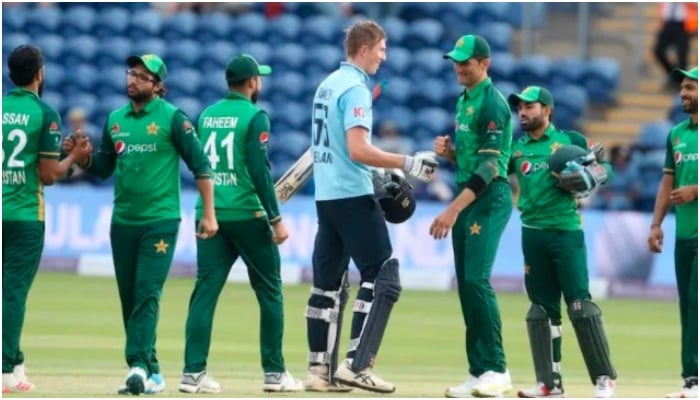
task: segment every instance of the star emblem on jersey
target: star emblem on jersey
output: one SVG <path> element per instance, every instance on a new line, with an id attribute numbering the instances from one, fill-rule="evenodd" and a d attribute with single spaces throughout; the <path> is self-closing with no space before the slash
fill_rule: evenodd
<path id="1" fill-rule="evenodd" d="M 473 106 L 469 106 L 466 110 L 466 115 L 472 115 L 474 111 L 474 107 Z"/>
<path id="2" fill-rule="evenodd" d="M 480 235 L 480 231 L 482 227 L 481 225 L 480 225 L 476 222 L 474 222 L 470 227 L 470 235 Z"/>
<path id="3" fill-rule="evenodd" d="M 559 142 L 555 142 L 550 146 L 551 154 L 554 154 L 558 148 L 562 147 L 562 144 L 558 143 Z"/>
<path id="4" fill-rule="evenodd" d="M 148 135 L 157 135 L 159 130 L 159 126 L 154 122 L 150 122 L 152 123 L 147 126 L 147 131 Z"/>
<path id="5" fill-rule="evenodd" d="M 163 239 L 160 239 L 160 241 L 154 244 L 154 245 L 156 249 L 156 253 L 167 253 L 167 249 L 169 246 L 168 242 L 167 244 Z"/>

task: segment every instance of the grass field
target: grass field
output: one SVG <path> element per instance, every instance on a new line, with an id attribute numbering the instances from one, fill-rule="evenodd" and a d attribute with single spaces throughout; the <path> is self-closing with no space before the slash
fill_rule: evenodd
<path id="1" fill-rule="evenodd" d="M 22 344 L 30 377 L 38 387 L 31 397 L 116 397 L 115 390 L 123 381 L 127 370 L 123 357 L 124 334 L 121 326 L 116 284 L 112 278 L 79 277 L 71 274 L 39 273 L 30 294 Z M 460 383 L 467 374 L 462 324 L 456 292 L 405 291 L 394 309 L 377 364 L 378 372 L 398 386 L 394 397 L 441 397 L 446 387 Z M 672 302 L 632 300 L 608 300 L 601 302 L 614 361 L 619 375 L 617 395 L 621 397 L 658 397 L 676 389 L 681 383 L 679 376 L 680 333 L 676 304 Z M 224 397 L 261 397 L 262 374 L 259 361 L 258 339 L 258 311 L 252 291 L 246 284 L 228 284 L 218 305 L 208 371 L 222 383 Z M 193 279 L 171 278 L 166 284 L 162 300 L 157 349 L 168 387 L 165 397 L 186 397 L 176 391 L 182 366 L 186 310 Z M 526 296 L 517 294 L 499 294 L 503 320 L 505 349 L 514 385 L 513 397 L 518 388 L 532 385 L 534 376 L 524 319 L 528 304 Z M 285 286 L 286 308 L 286 328 L 284 353 L 288 367 L 295 376 L 304 379 L 306 351 L 304 310 L 309 286 Z M 565 320 L 563 338 L 564 344 L 563 376 L 568 397 L 589 397 L 593 393 L 570 323 Z M 373 394 L 356 390 L 343 397 L 367 397 Z M 299 397 L 329 397 L 325 395 L 300 393 Z M 347 329 L 341 347 L 345 349 L 348 338 Z"/>

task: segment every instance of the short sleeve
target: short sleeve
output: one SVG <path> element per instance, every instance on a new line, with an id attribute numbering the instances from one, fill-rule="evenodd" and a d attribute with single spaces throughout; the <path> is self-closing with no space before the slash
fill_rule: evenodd
<path id="1" fill-rule="evenodd" d="M 341 95 L 339 102 L 340 110 L 343 120 L 344 131 L 354 127 L 363 127 L 371 131 L 372 123 L 372 105 L 371 94 L 368 88 L 364 86 L 354 86 Z"/>
<path id="2" fill-rule="evenodd" d="M 56 111 L 48 107 L 44 107 L 44 118 L 41 129 L 39 154 L 39 158 L 59 159 L 60 155 L 61 131 L 61 122 L 60 117 Z"/>

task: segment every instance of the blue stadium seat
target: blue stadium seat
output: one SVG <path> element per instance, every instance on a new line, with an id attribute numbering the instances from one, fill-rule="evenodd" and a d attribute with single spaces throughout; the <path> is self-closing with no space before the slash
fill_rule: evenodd
<path id="1" fill-rule="evenodd" d="M 338 68 L 341 61 L 343 61 L 345 56 L 343 51 L 338 46 L 328 45 L 318 45 L 310 49 L 307 57 L 308 63 L 313 63 L 319 66 L 328 73 L 329 73 Z"/>
<path id="2" fill-rule="evenodd" d="M 91 34 L 94 26 L 97 20 L 97 14 L 94 8 L 81 5 L 74 5 L 66 9 L 66 11 L 63 15 L 60 30 L 62 37 L 71 38 L 75 36 L 86 34 Z"/>
<path id="3" fill-rule="evenodd" d="M 188 39 L 179 39 L 176 43 L 169 46 L 167 52 L 168 56 L 166 62 L 169 70 L 174 70 L 188 67 L 199 68 L 199 62 L 201 59 L 202 45 L 194 40 Z"/>
<path id="4" fill-rule="evenodd" d="M 300 38 L 301 44 L 310 49 L 321 44 L 330 44 L 338 47 L 339 43 L 334 43 L 337 33 L 341 31 L 341 22 L 331 17 L 322 15 L 317 15 L 308 18 L 303 22 L 304 33 Z"/>
<path id="5" fill-rule="evenodd" d="M 100 70 L 94 90 L 94 91 L 100 98 L 114 94 L 118 94 L 122 97 L 126 96 L 126 74 L 127 66 L 124 64 L 120 64 L 105 68 Z"/>
<path id="6" fill-rule="evenodd" d="M 409 24 L 407 31 L 402 44 L 410 50 L 416 50 L 422 48 L 430 47 L 435 48 L 440 47 L 441 41 L 444 33 L 444 29 L 442 24 L 436 20 L 428 19 L 420 19 Z"/>
<path id="7" fill-rule="evenodd" d="M 61 64 L 50 62 L 45 62 L 44 70 L 45 74 L 44 88 L 47 90 L 51 90 L 60 91 L 62 88 L 63 82 L 66 77 L 66 72 L 64 68 Z"/>
<path id="8" fill-rule="evenodd" d="M 491 62 L 488 73 L 494 82 L 505 81 L 511 81 L 515 79 L 515 74 L 518 63 L 513 54 L 505 52 L 497 52 L 491 54 Z"/>
<path id="9" fill-rule="evenodd" d="M 24 29 L 31 10 L 25 6 L 19 5 L 8 7 L 2 7 L 2 28 L 3 40 L 8 36 L 5 35 L 16 34 Z M 4 47 L 4 40 L 3 41 L 3 49 Z"/>
<path id="10" fill-rule="evenodd" d="M 301 101 L 305 88 L 304 83 L 305 79 L 303 74 L 296 72 L 284 72 L 286 73 L 273 74 L 268 81 L 270 84 L 270 90 L 268 93 L 272 92 L 276 95 L 280 95 L 286 98 L 290 101 Z"/>
<path id="11" fill-rule="evenodd" d="M 419 133 L 416 139 L 419 140 L 429 137 L 434 137 L 445 132 L 451 132 L 454 126 L 454 118 L 446 111 L 441 108 L 434 108 L 424 108 L 418 111 L 414 121 L 414 125 Z"/>
<path id="12" fill-rule="evenodd" d="M 99 96 L 100 100 L 97 107 L 97 113 L 100 117 L 96 121 L 99 125 L 97 126 L 103 126 L 109 113 L 128 104 L 129 100 L 125 94 L 110 94 L 112 95 Z"/>
<path id="13" fill-rule="evenodd" d="M 89 62 L 93 60 L 98 50 L 99 43 L 94 37 L 87 35 L 82 35 L 80 36 L 74 37 L 67 41 L 64 48 L 62 56 L 62 63 L 67 66 L 76 65 L 82 62 Z"/>
<path id="14" fill-rule="evenodd" d="M 137 55 L 150 54 L 148 53 L 156 54 L 164 60 L 166 60 L 168 56 L 168 51 L 169 47 L 167 43 L 163 40 L 157 37 L 147 38 L 141 38 L 132 41 L 132 54 Z"/>
<path id="15" fill-rule="evenodd" d="M 172 93 L 172 97 L 189 96 L 197 96 L 199 87 L 200 86 L 201 76 L 198 70 L 191 68 L 179 68 L 171 71 L 165 82 L 166 86 Z"/>
<path id="16" fill-rule="evenodd" d="M 79 87 L 80 90 L 86 92 L 92 92 L 93 88 L 97 81 L 98 74 L 100 73 L 98 69 L 89 63 L 82 63 L 71 69 L 70 80 Z"/>
<path id="17" fill-rule="evenodd" d="M 292 131 L 283 133 L 279 132 L 271 137 L 269 146 L 274 146 L 277 152 L 285 154 L 292 158 L 296 158 L 303 154 L 311 145 L 311 138 L 309 134 L 301 131 Z"/>
<path id="18" fill-rule="evenodd" d="M 477 28 L 476 32 L 487 40 L 492 53 L 495 52 L 510 52 L 513 39 L 513 28 L 507 23 L 490 22 L 481 25 Z"/>
<path id="19" fill-rule="evenodd" d="M 424 48 L 413 52 L 411 69 L 408 71 L 408 75 L 413 82 L 418 82 L 422 80 L 441 75 L 441 73 L 447 61 L 443 59 L 443 52 L 434 48 Z"/>
<path id="20" fill-rule="evenodd" d="M 493 77 L 493 84 L 496 88 L 506 99 L 512 94 L 520 92 L 519 87 L 514 83 L 510 81 L 502 80 L 498 80 Z M 490 73 L 490 68 L 489 71 Z"/>
<path id="21" fill-rule="evenodd" d="M 440 12 L 441 6 L 439 3 L 418 2 L 413 2 L 409 3 L 404 3 L 404 6 L 399 14 L 400 18 L 410 24 L 420 19 L 429 18 L 440 18 L 441 14 Z"/>
<path id="22" fill-rule="evenodd" d="M 44 34 L 51 33 L 55 33 L 58 29 L 61 23 L 62 14 L 60 9 L 57 7 L 36 7 L 29 14 L 25 25 L 22 30 L 32 37 L 37 37 Z"/>
<path id="23" fill-rule="evenodd" d="M 275 50 L 270 55 L 270 63 L 275 74 L 288 72 L 303 71 L 304 67 L 307 62 L 306 56 L 307 50 L 295 42 L 285 43 L 277 42 L 282 44 L 277 45 Z"/>
<path id="24" fill-rule="evenodd" d="M 163 25 L 163 15 L 153 10 L 147 10 L 134 13 L 132 15 L 128 32 L 132 40 L 136 42 L 140 41 L 145 37 L 159 36 L 161 34 Z"/>
<path id="25" fill-rule="evenodd" d="M 635 145 L 640 148 L 647 149 L 665 149 L 667 138 L 673 126 L 670 121 L 662 120 L 656 120 L 643 125 L 641 130 L 635 142 Z"/>
<path id="26" fill-rule="evenodd" d="M 42 100 L 47 104 L 54 108 L 57 112 L 61 113 L 65 110 L 64 99 L 60 91 L 44 90 L 42 96 Z"/>
<path id="27" fill-rule="evenodd" d="M 237 50 L 235 46 L 227 41 L 223 40 L 219 40 L 209 43 L 202 48 L 201 59 L 198 64 L 202 71 L 206 73 L 209 71 L 214 71 L 214 73 L 223 75 L 224 68 L 229 60 L 237 54 Z"/>
<path id="28" fill-rule="evenodd" d="M 507 19 L 510 25 L 517 29 L 522 28 L 523 24 L 524 12 L 523 7 L 530 7 L 530 19 L 533 28 L 540 28 L 544 26 L 546 15 L 546 9 L 549 4 L 532 2 L 530 3 L 510 3 L 508 12 L 507 13 Z"/>
<path id="29" fill-rule="evenodd" d="M 199 115 L 205 107 L 197 98 L 193 97 L 180 97 L 172 99 L 172 103 L 186 114 L 190 120 L 196 123 L 198 119 Z"/>
<path id="30" fill-rule="evenodd" d="M 311 111 L 310 106 L 303 105 L 300 103 L 290 101 L 275 108 L 276 118 L 290 126 L 293 130 L 306 131 L 309 129 L 311 121 Z"/>
<path id="31" fill-rule="evenodd" d="M 428 78 L 416 82 L 412 85 L 412 89 L 410 97 L 406 103 L 411 109 L 418 109 L 422 107 L 442 107 L 445 96 L 448 89 L 443 79 L 433 78 Z"/>
<path id="32" fill-rule="evenodd" d="M 222 69 L 214 73 L 206 74 L 208 73 L 201 74 L 201 80 L 199 90 L 200 97 L 208 104 L 224 97 L 228 90 L 224 70 Z"/>
<path id="33" fill-rule="evenodd" d="M 589 61 L 587 70 L 584 76 L 584 85 L 592 102 L 600 104 L 607 104 L 614 101 L 620 84 L 621 76 L 621 67 L 617 60 L 610 58 L 599 58 Z"/>
<path id="34" fill-rule="evenodd" d="M 387 104 L 403 104 L 410 96 L 412 89 L 412 83 L 407 79 L 397 76 L 388 81 L 383 91 L 381 97 L 383 98 L 378 101 L 389 103 Z"/>
<path id="35" fill-rule="evenodd" d="M 476 4 L 476 8 L 472 14 L 472 22 L 479 25 L 497 22 L 508 22 L 511 3 L 493 2 L 480 2 Z"/>
<path id="36" fill-rule="evenodd" d="M 522 58 L 519 62 L 516 69 L 515 81 L 520 87 L 535 86 L 548 86 L 549 80 L 549 75 L 551 68 L 551 63 L 548 57 L 540 55 L 530 55 Z"/>
<path id="37" fill-rule="evenodd" d="M 568 112 L 575 118 L 581 118 L 585 113 L 588 103 L 588 97 L 585 89 L 577 85 L 569 84 L 571 85 L 554 86 L 551 91 L 553 97 L 555 102 L 555 116 L 561 111 Z"/>
<path id="38" fill-rule="evenodd" d="M 45 59 L 54 62 L 62 62 L 61 58 L 64 47 L 66 43 L 63 36 L 55 34 L 47 34 L 38 37 L 32 42 L 41 48 L 44 55 Z"/>
<path id="39" fill-rule="evenodd" d="M 251 55 L 256 58 L 257 61 L 262 64 L 270 64 L 271 54 L 273 50 L 267 43 L 263 42 L 249 42 L 241 45 L 240 48 L 240 53 L 245 53 Z"/>
<path id="40" fill-rule="evenodd" d="M 568 58 L 557 59 L 552 61 L 552 66 L 550 76 L 550 82 L 551 86 L 570 84 L 583 85 L 583 79 L 587 69 L 587 62 L 584 60 L 577 57 L 566 57 Z"/>
<path id="41" fill-rule="evenodd" d="M 110 7 L 101 10 L 97 16 L 93 31 L 96 36 L 102 40 L 110 40 L 114 37 L 128 34 L 127 32 L 131 18 L 131 14 L 127 9 L 120 7 Z"/>
<path id="42" fill-rule="evenodd" d="M 233 28 L 230 35 L 235 43 L 241 43 L 253 41 L 265 40 L 265 38 L 268 22 L 266 18 L 263 15 L 254 13 L 247 13 L 239 16 L 234 19 L 232 24 Z"/>
<path id="43" fill-rule="evenodd" d="M 7 56 L 17 47 L 21 45 L 30 44 L 32 41 L 30 36 L 22 33 L 12 33 L 2 37 L 2 48 L 3 56 Z"/>
<path id="44" fill-rule="evenodd" d="M 413 58 L 410 52 L 406 49 L 402 47 L 394 47 L 390 45 L 387 51 L 387 59 L 379 70 L 387 69 L 390 74 L 402 76 L 411 66 L 413 62 Z"/>
<path id="45" fill-rule="evenodd" d="M 271 43 L 276 43 L 297 42 L 302 30 L 302 21 L 297 15 L 291 14 L 285 14 L 268 23 L 268 27 L 267 40 Z"/>
<path id="46" fill-rule="evenodd" d="M 402 20 L 398 18 L 394 17 L 389 17 L 383 21 L 382 25 L 384 29 L 387 36 L 387 42 L 392 44 L 391 48 L 393 53 L 393 44 L 399 44 L 403 42 L 407 29 L 406 23 Z"/>
<path id="47" fill-rule="evenodd" d="M 468 2 L 459 2 L 457 3 L 448 3 L 448 11 L 440 18 L 446 30 L 445 35 L 447 41 L 444 45 L 444 50 L 446 51 L 452 48 L 453 44 L 458 38 L 467 33 L 478 33 L 475 31 L 476 25 L 472 22 L 473 18 L 473 14 L 477 7 L 476 3 Z"/>
<path id="48" fill-rule="evenodd" d="M 97 52 L 92 62 L 97 67 L 101 69 L 113 66 L 125 66 L 125 62 L 128 57 L 133 54 L 131 41 L 128 37 L 118 36 L 108 40 L 100 40 Z"/>
<path id="49" fill-rule="evenodd" d="M 78 95 L 65 98 L 64 104 L 67 112 L 74 107 L 80 107 L 86 112 L 86 116 L 89 121 L 98 109 L 99 100 L 96 96 L 88 92 L 83 92 Z"/>
<path id="50" fill-rule="evenodd" d="M 167 42 L 172 43 L 184 39 L 189 39 L 193 37 L 199 25 L 197 15 L 190 11 L 181 11 L 166 19 L 163 26 L 162 36 Z"/>
<path id="51" fill-rule="evenodd" d="M 222 12 L 205 13 L 199 17 L 199 25 L 196 31 L 197 40 L 201 43 L 211 43 L 217 40 L 230 40 L 229 35 L 232 29 L 232 17 Z"/>
<path id="52" fill-rule="evenodd" d="M 669 119 L 673 124 L 677 124 L 689 118 L 689 115 L 683 111 L 681 102 L 680 97 L 676 96 L 675 95 L 673 104 L 669 112 Z"/>

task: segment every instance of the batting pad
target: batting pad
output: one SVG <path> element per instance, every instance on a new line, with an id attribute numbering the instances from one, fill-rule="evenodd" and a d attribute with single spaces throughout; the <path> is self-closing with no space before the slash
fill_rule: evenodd
<path id="1" fill-rule="evenodd" d="M 536 304 L 532 304 L 527 314 L 526 319 L 527 328 L 535 371 L 537 381 L 542 383 L 548 388 L 554 387 L 553 366 L 552 332 L 550 322 L 545 310 L 541 305 Z"/>
<path id="2" fill-rule="evenodd" d="M 568 308 L 568 314 L 573 326 L 592 383 L 595 384 L 598 376 L 604 375 L 608 376 L 612 379 L 616 379 L 617 375 L 611 363 L 609 347 L 602 318 L 602 314 L 598 306 L 589 300 L 574 300 Z"/>

